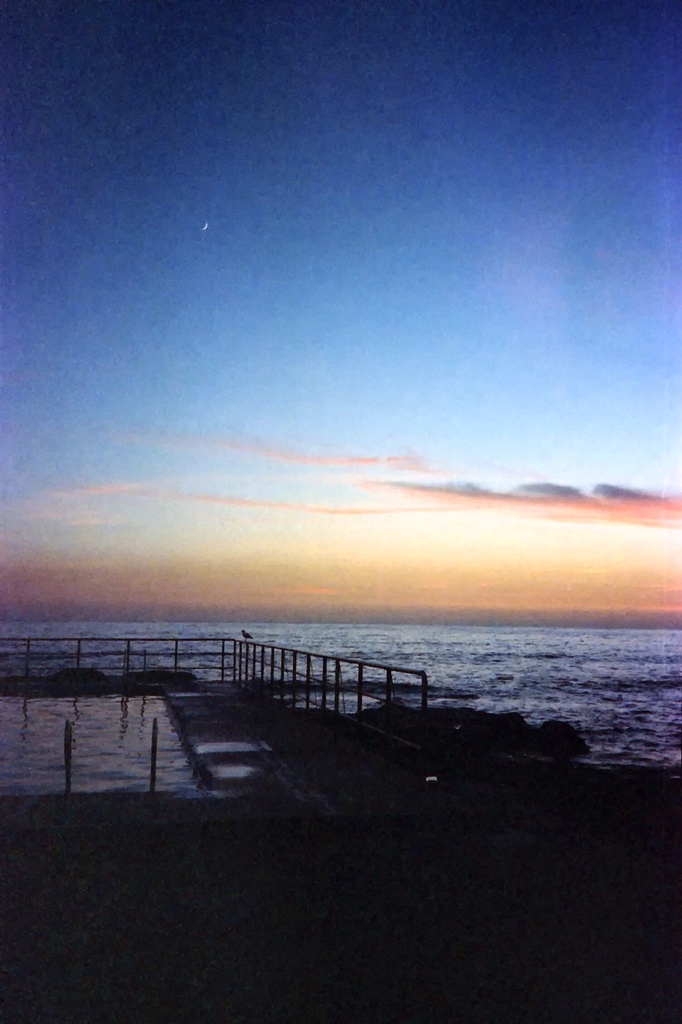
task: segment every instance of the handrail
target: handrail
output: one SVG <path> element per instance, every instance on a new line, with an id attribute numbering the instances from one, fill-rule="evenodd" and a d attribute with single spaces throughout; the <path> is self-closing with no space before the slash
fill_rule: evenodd
<path id="1" fill-rule="evenodd" d="M 307 714 L 313 706 L 324 714 L 331 713 L 335 719 L 346 719 L 373 732 L 381 733 L 390 741 L 412 746 L 417 745 L 392 733 L 392 711 L 395 703 L 394 690 L 394 674 L 419 678 L 421 711 L 425 714 L 428 708 L 428 678 L 425 671 L 341 656 L 335 656 L 286 647 L 238 639 L 234 641 L 233 678 L 235 683 L 247 688 L 258 683 L 261 696 L 268 690 L 271 698 L 285 702 L 295 709 L 300 699 Z M 362 714 L 367 699 L 380 701 L 385 711 L 385 723 L 383 728 L 363 720 Z M 354 680 L 342 682 L 341 665 L 351 665 L 357 669 Z M 328 702 L 330 660 L 334 663 L 333 708 Z M 386 675 L 381 683 L 369 681 L 364 669 L 376 670 Z M 313 675 L 312 659 L 322 660 L 320 678 Z M 305 677 L 298 675 L 298 656 L 305 658 Z M 349 714 L 345 709 L 346 694 L 355 705 L 355 711 Z M 304 687 L 302 698 L 296 684 L 300 682 Z M 315 689 L 320 695 L 319 702 L 312 697 Z M 266 673 L 266 652 L 269 652 L 269 667 Z M 279 673 L 275 669 L 275 660 L 279 661 Z M 371 691 L 382 689 L 382 696 Z M 290 665 L 287 667 L 287 655 L 291 655 Z M 340 710 L 343 697 L 345 710 Z"/>
<path id="2" fill-rule="evenodd" d="M 374 662 L 342 656 L 326 655 L 319 652 L 307 651 L 307 650 L 278 645 L 262 644 L 260 642 L 240 640 L 235 641 L 240 644 L 253 645 L 269 650 L 273 650 L 277 651 L 284 650 L 291 653 L 301 654 L 319 658 L 330 657 L 345 663 L 351 664 L 384 670 L 388 669 L 406 674 L 418 676 L 422 676 L 423 672 L 420 670 Z"/>
<path id="3" fill-rule="evenodd" d="M 331 655 L 287 646 L 262 643 L 249 639 L 215 636 L 143 636 L 73 636 L 0 637 L 0 655 L 12 659 L 23 668 L 23 676 L 28 684 L 32 663 L 44 665 L 67 657 L 77 671 L 85 657 L 112 672 L 112 660 L 118 661 L 113 673 L 128 677 L 135 659 L 147 670 L 148 652 L 144 645 L 162 645 L 162 649 L 150 652 L 153 659 L 174 673 L 179 673 L 181 663 L 201 672 L 204 681 L 225 683 L 229 679 L 241 686 L 251 686 L 257 682 L 262 695 L 267 688 L 271 696 L 294 708 L 304 706 L 306 713 L 315 708 L 339 721 L 344 719 L 375 732 L 381 732 L 398 742 L 407 742 L 392 735 L 393 708 L 396 703 L 395 684 L 398 679 L 414 681 L 419 688 L 416 694 L 424 714 L 428 708 L 428 679 L 425 671 L 351 657 Z M 384 710 L 383 728 L 367 721 L 363 714 L 369 701 L 378 701 Z M 40 645 L 75 645 L 66 652 L 62 650 L 39 651 Z M 106 650 L 87 652 L 87 645 L 107 644 Z M 351 668 L 352 678 L 343 679 L 343 668 Z M 181 651 L 188 645 L 200 645 L 200 650 Z M 14 644 L 20 647 L 9 653 L 2 648 Z M 119 651 L 111 650 L 111 645 L 123 645 Z"/>
<path id="4" fill-rule="evenodd" d="M 14 662 L 15 674 L 23 676 L 27 682 L 36 665 L 44 667 L 48 664 L 79 669 L 86 657 L 91 665 L 111 674 L 129 675 L 135 662 L 143 670 L 147 669 L 147 654 L 170 671 L 178 672 L 181 667 L 181 647 L 185 663 L 191 658 L 195 662 L 204 658 L 202 668 L 206 668 L 206 659 L 210 659 L 209 671 L 213 668 L 216 680 L 225 681 L 230 653 L 226 645 L 234 646 L 233 638 L 197 636 L 70 636 L 0 636 L 0 664 L 6 662 L 9 669 Z M 106 645 L 104 650 L 87 650 L 95 644 Z M 147 652 L 145 645 L 155 645 L 162 649 Z M 188 655 L 187 645 L 200 645 Z M 117 646 L 120 650 L 111 650 Z"/>

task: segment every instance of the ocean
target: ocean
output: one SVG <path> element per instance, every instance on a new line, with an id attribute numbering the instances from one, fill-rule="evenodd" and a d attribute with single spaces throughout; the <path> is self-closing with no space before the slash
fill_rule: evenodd
<path id="1" fill-rule="evenodd" d="M 143 622 L 0 623 L 0 676 L 17 670 L 16 659 L 4 637 L 179 638 L 237 638 L 244 627 L 261 643 L 427 671 L 430 704 L 468 706 L 487 711 L 519 711 L 532 726 L 554 717 L 574 724 L 592 749 L 586 761 L 604 766 L 641 765 L 663 767 L 679 773 L 681 756 L 682 630 L 616 630 L 575 628 L 373 624 L 334 624 Z M 395 694 L 409 702 L 419 699 L 416 691 Z M 81 664 L 88 665 L 86 647 Z M 180 668 L 192 668 L 191 664 L 181 661 Z M 153 644 L 148 657 L 153 661 Z"/>

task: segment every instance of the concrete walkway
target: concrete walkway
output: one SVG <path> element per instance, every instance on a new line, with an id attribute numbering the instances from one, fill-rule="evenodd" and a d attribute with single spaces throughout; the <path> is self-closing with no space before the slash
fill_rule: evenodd
<path id="1" fill-rule="evenodd" d="M 314 712 L 294 711 L 266 698 L 260 698 L 234 686 L 206 685 L 197 693 L 167 689 L 167 700 L 192 762 L 211 796 L 221 802 L 220 817 L 388 815 L 440 815 L 496 831 L 507 829 L 535 829 L 538 824 L 537 813 L 528 808 L 511 788 L 471 781 L 444 785 L 434 776 L 407 771 L 318 719 Z"/>

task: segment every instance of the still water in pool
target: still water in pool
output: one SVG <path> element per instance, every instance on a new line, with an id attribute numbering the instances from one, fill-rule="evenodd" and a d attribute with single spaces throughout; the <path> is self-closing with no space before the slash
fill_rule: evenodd
<path id="1" fill-rule="evenodd" d="M 42 794 L 63 792 L 65 788 L 64 738 L 65 720 L 71 723 L 73 740 L 71 770 L 71 792 L 144 791 L 149 789 L 153 719 L 158 721 L 156 791 L 185 796 L 197 795 L 197 784 L 164 702 L 160 697 L 101 696 L 57 699 L 0 697 L 0 795 Z"/>

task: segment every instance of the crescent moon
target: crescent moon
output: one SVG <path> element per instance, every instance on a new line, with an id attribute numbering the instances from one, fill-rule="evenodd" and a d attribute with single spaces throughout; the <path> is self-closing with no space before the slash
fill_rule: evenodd
<path id="1" fill-rule="evenodd" d="M 208 222 L 206 222 L 204 226 L 201 230 L 204 231 L 208 228 Z"/>

